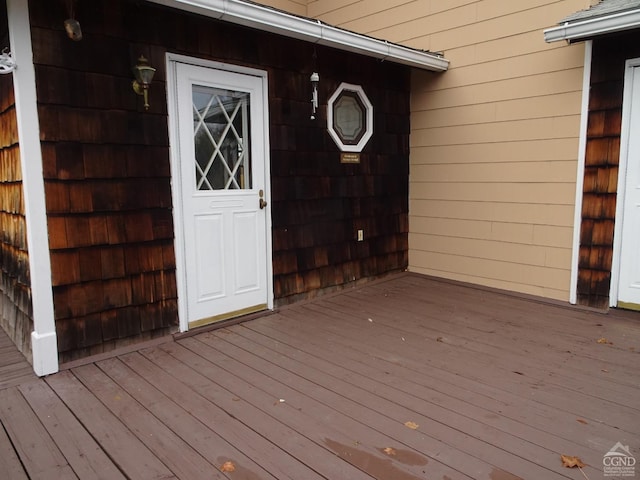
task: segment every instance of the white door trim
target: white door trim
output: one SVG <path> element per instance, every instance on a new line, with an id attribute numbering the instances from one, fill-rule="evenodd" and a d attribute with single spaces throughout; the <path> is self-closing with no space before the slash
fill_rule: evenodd
<path id="1" fill-rule="evenodd" d="M 268 79 L 266 71 L 185 56 L 167 52 L 166 59 L 168 112 L 172 189 L 173 212 L 174 226 L 174 244 L 176 259 L 176 274 L 178 301 L 179 329 L 183 332 L 189 330 L 187 304 L 186 260 L 183 230 L 184 226 L 182 184 L 181 179 L 178 123 L 177 64 L 182 63 L 254 76 L 262 78 L 264 109 L 263 107 L 264 143 L 263 147 L 265 175 L 265 198 L 270 205 L 270 162 L 268 96 Z M 271 208 L 266 208 L 266 235 L 267 309 L 273 309 L 273 280 L 271 220 Z"/>
<path id="2" fill-rule="evenodd" d="M 33 369 L 37 375 L 42 376 L 57 372 L 59 367 L 53 302 L 52 279 L 44 185 L 42 155 L 37 105 L 37 97 L 28 6 L 28 2 L 20 0 L 7 0 L 9 33 L 13 57 L 18 67 L 13 72 L 16 112 L 25 205 L 26 230 L 29 259 L 34 329 L 31 335 L 33 362 Z"/>
<path id="3" fill-rule="evenodd" d="M 579 269 L 579 259 L 582 216 L 582 208 L 584 195 L 583 191 L 586 155 L 587 131 L 589 106 L 592 53 L 593 42 L 590 40 L 585 42 L 584 63 L 581 112 L 578 159 L 576 185 L 575 199 L 574 220 L 570 289 L 570 304 L 577 304 L 577 288 Z"/>
<path id="4" fill-rule="evenodd" d="M 625 68 L 621 136 L 618 182 L 617 189 L 616 219 L 614 233 L 613 258 L 611 277 L 611 285 L 609 297 L 611 307 L 616 307 L 618 303 L 619 286 L 620 276 L 620 267 L 622 247 L 622 238 L 624 210 L 624 202 L 626 191 L 626 182 L 628 162 L 628 153 L 630 136 L 631 112 L 631 98 L 633 91 L 633 69 L 640 66 L 640 58 L 635 58 L 626 60 Z M 640 95 L 640 92 L 635 92 L 636 95 Z"/>

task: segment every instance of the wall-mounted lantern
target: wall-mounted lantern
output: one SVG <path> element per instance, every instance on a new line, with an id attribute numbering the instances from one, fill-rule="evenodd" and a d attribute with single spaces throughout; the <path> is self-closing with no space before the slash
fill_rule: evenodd
<path id="1" fill-rule="evenodd" d="M 144 96 L 144 106 L 145 110 L 149 110 L 148 93 L 149 87 L 155 73 L 156 69 L 150 66 L 148 60 L 142 55 L 138 58 L 138 62 L 133 69 L 135 79 L 132 83 L 133 90 L 136 94 Z"/>
<path id="2" fill-rule="evenodd" d="M 71 40 L 76 41 L 81 41 L 83 36 L 80 24 L 77 20 L 73 18 L 69 18 L 64 21 L 64 25 L 67 35 Z"/>

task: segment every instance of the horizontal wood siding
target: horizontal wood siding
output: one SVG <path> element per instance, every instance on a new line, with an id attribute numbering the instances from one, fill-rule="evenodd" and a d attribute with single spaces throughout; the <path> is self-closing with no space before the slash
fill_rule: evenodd
<path id="1" fill-rule="evenodd" d="M 83 30 L 84 40 L 75 43 L 66 37 L 60 20 L 65 15 L 40 2 L 31 2 L 34 45 L 52 257 L 55 311 L 62 360 L 99 352 L 128 342 L 165 333 L 177 325 L 175 266 L 166 98 L 165 53 L 170 52 L 267 70 L 269 84 L 274 288 L 277 303 L 287 303 L 353 282 L 406 268 L 408 240 L 409 69 L 188 14 L 138 1 L 79 2 L 76 13 Z M 361 84 L 375 108 L 374 136 L 366 146 L 359 165 L 341 164 L 338 150 L 326 131 L 326 101 L 341 82 Z M 141 100 L 131 90 L 131 67 L 142 52 L 157 70 L 150 92 L 151 110 L 144 112 Z M 320 111 L 316 121 L 311 120 L 309 75 L 316 69 L 320 74 Z M 357 229 L 364 229 L 364 241 L 356 242 Z"/>
<path id="2" fill-rule="evenodd" d="M 29 272 L 29 260 L 26 236 L 26 226 L 19 144 L 15 106 L 13 78 L 12 74 L 0 75 L 0 325 L 23 354 L 31 360 L 31 333 L 33 329 L 31 294 Z M 0 6 L 0 33 L 6 29 L 7 16 L 5 1 Z"/>
<path id="3" fill-rule="evenodd" d="M 569 298 L 573 225 L 584 54 L 584 45 L 545 44 L 542 31 L 567 15 L 590 5 L 587 0 L 531 0 L 512 2 L 498 0 L 388 1 L 339 2 L 331 0 L 310 1 L 309 14 L 344 27 L 414 47 L 441 52 L 451 61 L 449 72 L 442 74 L 415 71 L 412 84 L 409 268 L 413 271 L 564 300 Z"/>
<path id="4" fill-rule="evenodd" d="M 263 0 L 259 3 L 292 13 L 296 15 L 307 16 L 307 0 Z"/>
<path id="5" fill-rule="evenodd" d="M 640 33 L 636 32 L 594 40 L 593 50 L 585 170 L 578 284 L 578 299 L 579 303 L 601 308 L 608 308 L 611 283 L 611 276 L 620 148 L 625 61 L 630 58 L 640 58 Z"/>

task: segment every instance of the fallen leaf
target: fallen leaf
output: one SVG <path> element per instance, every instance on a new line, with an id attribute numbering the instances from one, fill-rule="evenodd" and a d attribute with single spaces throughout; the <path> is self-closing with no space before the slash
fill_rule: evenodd
<path id="1" fill-rule="evenodd" d="M 613 343 L 608 340 L 604 337 L 602 337 L 597 340 L 598 345 L 599 344 L 606 344 L 613 345 Z"/>
<path id="2" fill-rule="evenodd" d="M 442 337 L 437 337 L 436 340 L 438 342 L 442 342 L 440 343 L 444 342 L 444 338 Z"/>
<path id="3" fill-rule="evenodd" d="M 227 461 L 221 466 L 220 470 L 223 472 L 234 472 L 236 468 L 233 462 L 229 461 Z"/>
<path id="4" fill-rule="evenodd" d="M 607 373 L 610 372 L 606 369 L 605 369 L 600 370 L 604 373 Z"/>
<path id="5" fill-rule="evenodd" d="M 581 468 L 585 467 L 585 464 L 583 463 L 579 457 L 575 456 L 561 455 L 561 458 L 563 466 L 567 468 L 574 468 L 576 467 Z"/>
<path id="6" fill-rule="evenodd" d="M 576 418 L 576 421 L 582 424 L 583 424 L 587 425 L 588 423 L 588 422 L 582 419 L 578 418 L 577 420 Z"/>
<path id="7" fill-rule="evenodd" d="M 392 447 L 388 447 L 383 449 L 384 453 L 390 456 L 395 456 L 396 454 L 396 453 L 395 449 L 391 448 Z"/>
<path id="8" fill-rule="evenodd" d="M 410 421 L 409 421 L 404 424 L 407 428 L 414 429 L 414 430 L 418 428 L 420 426 L 414 422 Z"/>

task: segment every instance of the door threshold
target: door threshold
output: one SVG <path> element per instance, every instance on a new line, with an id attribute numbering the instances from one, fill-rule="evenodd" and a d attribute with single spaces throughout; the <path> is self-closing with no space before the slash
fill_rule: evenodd
<path id="1" fill-rule="evenodd" d="M 624 302 L 618 301 L 617 304 L 616 308 L 624 309 L 627 310 L 640 311 L 640 304 L 629 302 Z"/>
<path id="2" fill-rule="evenodd" d="M 174 340 L 178 340 L 202 333 L 227 327 L 251 320 L 271 315 L 277 313 L 277 309 L 268 310 L 266 303 L 252 307 L 231 312 L 189 323 L 189 330 L 185 332 L 180 332 L 173 334 Z"/>

